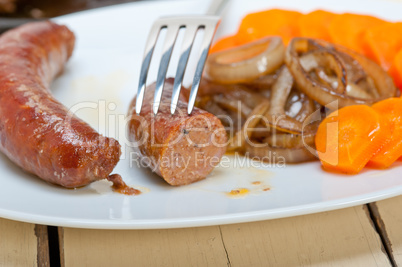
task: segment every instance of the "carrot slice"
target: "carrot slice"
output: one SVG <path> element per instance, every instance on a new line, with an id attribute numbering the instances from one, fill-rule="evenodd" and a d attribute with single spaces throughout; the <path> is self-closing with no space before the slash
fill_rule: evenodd
<path id="1" fill-rule="evenodd" d="M 330 23 L 336 15 L 333 13 L 322 10 L 316 10 L 300 17 L 299 24 L 300 32 L 301 36 L 306 37 L 321 39 L 327 41 L 331 41 L 330 35 L 328 31 Z"/>
<path id="2" fill-rule="evenodd" d="M 209 51 L 209 53 L 213 53 L 225 50 L 238 46 L 242 44 L 237 36 L 238 35 L 230 35 L 232 36 L 227 36 L 220 39 L 213 45 Z"/>
<path id="3" fill-rule="evenodd" d="M 369 161 L 369 166 L 377 168 L 387 168 L 393 163 L 400 157 L 402 156 L 402 98 L 390 98 L 379 102 L 373 105 L 372 108 L 378 112 L 385 120 L 387 124 L 388 132 L 388 141 L 374 157 Z"/>
<path id="4" fill-rule="evenodd" d="M 246 42 L 253 41 L 264 37 L 269 36 L 277 35 L 282 37 L 285 44 L 287 44 L 290 40 L 292 38 L 300 35 L 299 27 L 298 26 L 298 22 L 302 14 L 298 12 L 294 11 L 283 10 L 277 9 L 272 9 L 259 12 L 249 14 L 244 17 L 238 31 L 238 37 L 242 40 Z"/>
<path id="5" fill-rule="evenodd" d="M 386 139 L 386 133 L 380 129 L 385 126 L 380 116 L 375 110 L 368 106 L 362 105 L 355 105 L 342 108 L 330 114 L 320 125 L 317 132 L 315 141 L 317 152 L 322 164 L 323 168 L 327 170 L 349 174 L 356 174 L 361 171 L 370 159 L 382 146 Z"/>
<path id="6" fill-rule="evenodd" d="M 360 53 L 364 53 L 365 49 L 364 40 L 364 34 L 366 29 L 379 25 L 386 22 L 378 18 L 366 15 L 362 15 L 346 13 L 340 15 L 336 15 L 331 22 L 329 28 L 329 32 L 332 41 L 338 44 L 342 45 Z"/>
<path id="7" fill-rule="evenodd" d="M 389 70 L 392 64 L 394 58 L 397 52 L 402 49 L 402 22 L 398 23 L 384 23 L 371 28 L 367 29 L 364 36 L 366 55 L 371 58 L 379 64 L 386 70 Z"/>
<path id="8" fill-rule="evenodd" d="M 395 85 L 402 90 L 402 50 L 400 50 L 396 55 L 390 68 L 388 72 L 394 80 Z"/>

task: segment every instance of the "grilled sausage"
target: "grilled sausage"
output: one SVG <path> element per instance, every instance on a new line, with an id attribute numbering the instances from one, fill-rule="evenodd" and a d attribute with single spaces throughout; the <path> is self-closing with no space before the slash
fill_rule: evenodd
<path id="1" fill-rule="evenodd" d="M 62 71 L 64 65 L 73 52 L 75 39 L 74 34 L 66 27 L 48 21 L 30 23 L 4 33 L 0 38 L 0 150 L 14 162 L 25 170 L 38 176 L 48 182 L 60 185 L 69 188 L 84 186 L 96 180 L 107 178 L 117 163 L 121 153 L 119 143 L 114 139 L 103 137 L 87 124 L 69 112 L 67 108 L 53 98 L 49 90 L 49 86 L 53 78 Z"/>
<path id="2" fill-rule="evenodd" d="M 135 98 L 131 103 L 129 111 L 131 118 L 129 125 L 129 136 L 130 140 L 136 143 L 140 156 L 146 159 L 141 161 L 149 165 L 149 167 L 171 185 L 182 185 L 189 184 L 202 179 L 208 175 L 219 162 L 226 149 L 226 145 L 227 139 L 225 130 L 217 117 L 201 109 L 195 108 L 191 115 L 187 115 L 187 105 L 183 96 L 181 97 L 174 115 L 170 115 L 170 104 L 172 89 L 172 79 L 166 80 L 159 111 L 156 117 L 152 111 L 152 105 L 155 85 L 148 87 L 145 92 L 143 108 L 138 116 L 135 112 Z"/>

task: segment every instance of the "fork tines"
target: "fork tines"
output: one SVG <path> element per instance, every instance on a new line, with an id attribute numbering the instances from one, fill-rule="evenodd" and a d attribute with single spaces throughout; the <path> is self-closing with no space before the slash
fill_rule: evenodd
<path id="1" fill-rule="evenodd" d="M 198 60 L 195 73 L 192 84 L 188 105 L 188 114 L 192 113 L 204 66 L 208 53 L 209 48 L 213 38 L 217 25 L 219 21 L 219 17 L 202 15 L 203 16 L 194 16 L 168 17 L 158 19 L 151 28 L 145 48 L 144 56 L 141 67 L 137 97 L 136 102 L 136 114 L 140 113 L 143 101 L 147 77 L 153 53 L 161 30 L 165 28 L 167 31 L 162 50 L 162 54 L 157 75 L 156 86 L 154 98 L 153 109 L 154 114 L 157 114 L 159 107 L 163 89 L 164 83 L 172 52 L 175 45 L 178 33 L 181 28 L 185 28 L 185 31 L 177 69 L 175 77 L 171 105 L 171 114 L 174 114 L 178 101 L 185 71 L 194 40 L 198 30 L 203 28 L 204 34 L 201 46 L 201 54 Z"/>

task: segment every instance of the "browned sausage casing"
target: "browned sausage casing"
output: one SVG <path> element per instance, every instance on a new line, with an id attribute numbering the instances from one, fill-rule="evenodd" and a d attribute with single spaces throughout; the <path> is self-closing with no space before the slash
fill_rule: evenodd
<path id="1" fill-rule="evenodd" d="M 68 112 L 67 108 L 53 98 L 49 90 L 49 85 L 53 78 L 62 71 L 64 65 L 72 53 L 75 40 L 74 34 L 66 27 L 50 22 L 38 22 L 27 24 L 7 32 L 0 37 L 0 149 L 14 162 L 27 171 L 35 174 L 46 181 L 69 188 L 79 187 L 100 179 L 107 178 L 119 160 L 120 154 L 120 146 L 116 140 L 103 137 L 87 124 Z"/>
<path id="2" fill-rule="evenodd" d="M 219 162 L 226 149 L 227 136 L 225 130 L 220 121 L 217 117 L 201 109 L 195 108 L 191 115 L 187 115 L 187 104 L 183 98 L 179 101 L 175 115 L 170 115 L 170 104 L 172 88 L 172 79 L 166 80 L 159 111 L 156 117 L 152 111 L 152 105 L 155 85 L 152 85 L 145 90 L 144 103 L 140 115 L 135 114 L 135 98 L 132 102 L 129 113 L 132 117 L 129 124 L 129 139 L 137 143 L 140 155 L 149 161 L 142 160 L 141 162 L 148 165 L 170 185 L 185 185 L 205 178 Z"/>

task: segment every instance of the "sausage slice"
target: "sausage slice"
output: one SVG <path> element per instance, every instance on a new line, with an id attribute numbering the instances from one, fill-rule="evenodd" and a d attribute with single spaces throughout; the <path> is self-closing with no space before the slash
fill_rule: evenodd
<path id="1" fill-rule="evenodd" d="M 159 111 L 156 117 L 152 111 L 152 106 L 155 84 L 152 85 L 145 90 L 144 102 L 140 115 L 135 114 L 135 98 L 131 103 L 129 111 L 131 118 L 129 125 L 129 136 L 130 140 L 136 143 L 136 148 L 145 163 L 156 173 L 171 185 L 186 185 L 205 178 L 219 162 L 226 149 L 227 136 L 225 130 L 217 116 L 195 107 L 191 115 L 187 115 L 187 104 L 183 96 L 180 98 L 175 115 L 170 115 L 170 103 L 172 91 L 172 80 L 168 79 L 165 84 Z"/>

